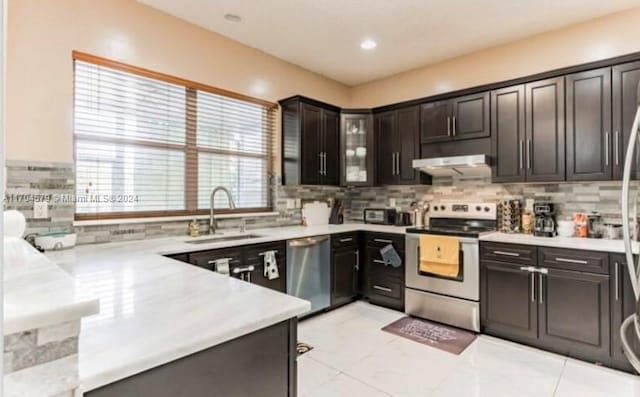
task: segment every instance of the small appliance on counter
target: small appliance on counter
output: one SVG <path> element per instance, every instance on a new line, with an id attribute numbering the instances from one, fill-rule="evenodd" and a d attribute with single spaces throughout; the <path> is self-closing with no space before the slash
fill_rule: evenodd
<path id="1" fill-rule="evenodd" d="M 411 219 L 411 213 L 402 211 L 396 213 L 395 225 L 398 226 L 409 226 L 412 224 Z"/>
<path id="2" fill-rule="evenodd" d="M 604 225 L 602 217 L 598 212 L 593 212 L 587 215 L 587 237 L 591 238 L 595 238 L 599 239 L 603 237 Z"/>
<path id="3" fill-rule="evenodd" d="M 505 233 L 519 233 L 521 230 L 521 213 L 522 209 L 520 200 L 504 200 L 499 203 L 498 208 L 498 230 Z"/>
<path id="4" fill-rule="evenodd" d="M 72 248 L 76 245 L 77 236 L 76 233 L 65 231 L 55 231 L 53 232 L 47 232 L 36 234 L 32 234 L 25 236 L 25 240 L 26 240 L 39 250 L 44 251 L 60 250 Z"/>
<path id="5" fill-rule="evenodd" d="M 430 204 L 426 202 L 423 203 L 415 201 L 410 204 L 411 210 L 411 225 L 416 228 L 428 227 L 429 221 L 429 214 Z"/>
<path id="6" fill-rule="evenodd" d="M 392 208 L 365 208 L 363 216 L 364 223 L 374 224 L 389 225 L 394 225 L 396 222 L 396 210 Z"/>
<path id="7" fill-rule="evenodd" d="M 556 236 L 556 226 L 554 204 L 550 202 L 536 202 L 534 205 L 535 222 L 534 227 L 534 236 L 545 237 L 552 237 Z"/>
<path id="8" fill-rule="evenodd" d="M 560 237 L 573 237 L 575 233 L 574 221 L 570 220 L 558 220 L 557 223 L 557 232 Z"/>

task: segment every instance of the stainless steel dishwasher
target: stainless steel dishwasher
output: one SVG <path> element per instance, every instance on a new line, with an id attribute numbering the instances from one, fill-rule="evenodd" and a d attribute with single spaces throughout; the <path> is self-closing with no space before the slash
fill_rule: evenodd
<path id="1" fill-rule="evenodd" d="M 330 239 L 328 235 L 291 240 L 287 244 L 287 294 L 311 301 L 311 310 L 302 316 L 306 316 L 326 308 L 330 306 Z"/>

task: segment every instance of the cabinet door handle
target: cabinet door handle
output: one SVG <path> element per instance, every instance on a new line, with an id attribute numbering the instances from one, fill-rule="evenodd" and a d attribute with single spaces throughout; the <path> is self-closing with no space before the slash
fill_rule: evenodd
<path id="1" fill-rule="evenodd" d="M 520 140 L 519 145 L 519 168 L 522 169 L 524 168 L 524 140 Z"/>
<path id="2" fill-rule="evenodd" d="M 447 134 L 450 138 L 451 136 L 451 119 L 448 115 L 447 120 Z"/>
<path id="3" fill-rule="evenodd" d="M 390 244 L 394 243 L 390 240 L 386 239 L 382 239 L 374 238 L 373 242 L 385 243 Z"/>
<path id="4" fill-rule="evenodd" d="M 531 289 L 531 301 L 534 302 L 536 301 L 535 290 L 535 274 L 531 273 L 530 275 Z"/>
<path id="5" fill-rule="evenodd" d="M 396 154 L 394 151 L 392 154 L 392 175 L 396 175 L 395 168 L 395 160 Z"/>
<path id="6" fill-rule="evenodd" d="M 319 175 L 322 175 L 322 168 L 323 164 L 322 157 L 322 152 L 319 152 L 318 155 L 319 167 L 318 172 L 319 170 Z"/>
<path id="7" fill-rule="evenodd" d="M 619 301 L 619 281 L 620 283 L 619 276 L 619 263 L 617 262 L 616 261 L 614 265 L 615 281 L 614 279 L 615 285 L 615 300 L 618 301 Z"/>
<path id="8" fill-rule="evenodd" d="M 615 131 L 614 134 L 614 157 L 615 165 L 618 166 L 619 164 L 619 159 L 620 155 L 619 150 L 619 140 L 620 136 L 619 131 Z"/>
<path id="9" fill-rule="evenodd" d="M 400 152 L 397 152 L 396 157 L 396 175 L 400 175 Z"/>
<path id="10" fill-rule="evenodd" d="M 532 149 L 531 140 L 529 140 L 531 139 L 527 140 L 527 169 L 531 169 L 531 165 Z"/>
<path id="11" fill-rule="evenodd" d="M 520 255 L 519 253 L 503 251 L 494 250 L 493 253 L 497 255 L 509 256 L 514 257 L 520 257 Z"/>
<path id="12" fill-rule="evenodd" d="M 338 241 L 343 243 L 345 242 L 349 242 L 353 241 L 353 238 L 343 238 Z"/>
<path id="13" fill-rule="evenodd" d="M 535 267 L 531 266 L 524 266 L 519 268 L 521 271 L 525 271 L 533 273 L 537 271 L 537 269 Z"/>
<path id="14" fill-rule="evenodd" d="M 544 283 L 544 278 L 542 275 L 542 273 L 541 273 L 537 276 L 539 277 L 538 282 L 539 280 L 538 286 L 540 289 L 540 291 L 538 291 L 538 295 L 540 295 L 540 304 L 542 304 L 544 303 L 543 290 L 542 284 Z"/>
<path id="15" fill-rule="evenodd" d="M 359 250 L 356 250 L 355 253 L 355 270 L 358 271 L 360 270 L 360 265 L 359 267 L 360 261 L 360 257 Z"/>
<path id="16" fill-rule="evenodd" d="M 393 289 L 385 287 L 377 285 L 373 285 L 373 288 L 382 291 L 391 293 Z"/>
<path id="17" fill-rule="evenodd" d="M 584 260 L 573 259 L 556 257 L 555 260 L 555 261 L 560 262 L 578 264 L 584 264 L 584 265 L 588 264 L 588 261 Z"/>
<path id="18" fill-rule="evenodd" d="M 456 116 L 453 116 L 452 119 L 452 134 L 454 138 L 456 135 Z"/>
<path id="19" fill-rule="evenodd" d="M 326 152 L 323 152 L 323 175 L 327 176 L 327 156 Z"/>
<path id="20" fill-rule="evenodd" d="M 605 166 L 609 166 L 609 162 L 610 144 L 609 133 L 607 130 L 605 133 Z"/>

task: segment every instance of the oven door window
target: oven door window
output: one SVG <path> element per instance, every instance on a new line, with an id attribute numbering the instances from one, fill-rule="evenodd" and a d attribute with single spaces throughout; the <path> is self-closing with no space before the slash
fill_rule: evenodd
<path id="1" fill-rule="evenodd" d="M 446 275 L 435 273 L 430 272 L 422 270 L 422 266 L 418 265 L 418 274 L 424 277 L 455 281 L 460 282 L 464 282 L 464 257 L 463 252 L 461 249 L 459 252 L 459 256 L 458 273 L 454 276 Z M 418 261 L 420 261 L 420 256 L 418 252 Z"/>

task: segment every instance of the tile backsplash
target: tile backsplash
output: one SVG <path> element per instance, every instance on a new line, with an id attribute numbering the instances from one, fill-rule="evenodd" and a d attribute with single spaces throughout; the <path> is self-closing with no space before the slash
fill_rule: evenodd
<path id="1" fill-rule="evenodd" d="M 557 204 L 558 217 L 570 217 L 575 212 L 597 211 L 603 214 L 605 221 L 620 222 L 620 198 L 621 182 L 617 181 L 571 183 L 573 182 L 534 184 L 492 184 L 485 178 L 454 181 L 450 178 L 436 178 L 431 185 L 345 188 L 312 186 L 287 187 L 282 185 L 277 177 L 274 181 L 274 216 L 244 218 L 248 229 L 277 226 L 300 225 L 302 221 L 300 209 L 287 209 L 287 199 L 298 198 L 302 200 L 336 198 L 342 199 L 345 204 L 345 221 L 362 221 L 363 209 L 369 207 L 388 207 L 391 199 L 395 199 L 397 208 L 408 211 L 411 201 L 462 201 L 495 202 L 507 199 L 547 199 Z M 188 231 L 187 221 L 156 222 L 150 223 L 108 225 L 74 226 L 74 205 L 72 201 L 61 201 L 60 197 L 70 197 L 75 193 L 73 164 L 8 161 L 6 173 L 7 186 L 4 204 L 5 209 L 17 209 L 24 213 L 28 223 L 27 234 L 51 230 L 75 230 L 78 234 L 78 244 L 131 240 L 158 237 L 186 235 Z M 50 202 L 48 219 L 33 219 L 33 199 L 44 199 Z M 220 229 L 239 228 L 241 218 L 219 220 Z M 637 197 L 638 183 L 632 182 L 632 197 Z M 206 232 L 208 220 L 200 220 L 201 230 Z"/>

